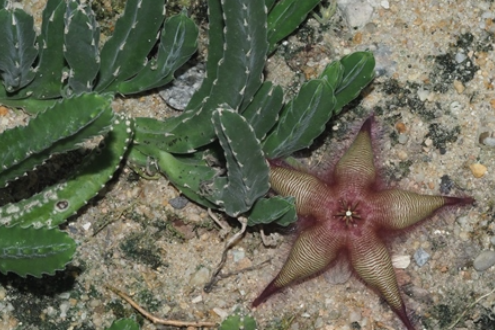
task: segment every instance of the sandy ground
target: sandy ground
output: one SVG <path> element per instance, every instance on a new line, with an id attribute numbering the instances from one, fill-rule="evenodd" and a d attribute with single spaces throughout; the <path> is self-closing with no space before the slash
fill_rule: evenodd
<path id="1" fill-rule="evenodd" d="M 371 19 L 361 28 L 350 28 L 340 12 L 322 23 L 312 18 L 284 43 L 267 65 L 267 78 L 284 87 L 289 94 L 306 79 L 314 77 L 330 62 L 354 51 L 368 49 L 375 52 L 379 73 L 361 101 L 334 118 L 318 147 L 305 154 L 308 166 L 313 167 L 332 158 L 350 142 L 357 126 L 373 111 L 382 133 L 377 142 L 385 178 L 391 185 L 426 194 L 472 195 L 477 205 L 442 213 L 393 242 L 390 252 L 398 259 L 412 260 L 408 266 L 397 271 L 405 302 L 418 329 L 495 329 L 495 266 L 481 272 L 473 269 L 473 261 L 484 250 L 494 249 L 494 196 L 495 147 L 480 144 L 481 133 L 495 134 L 495 96 L 493 82 L 495 72 L 494 31 L 495 3 L 491 1 L 415 0 L 376 1 Z M 259 329 L 403 329 L 401 322 L 379 297 L 354 278 L 347 279 L 343 271 L 330 273 L 292 287 L 272 298 L 258 309 L 252 310 L 249 305 L 282 266 L 292 240 L 290 231 L 273 228 L 278 244 L 273 248 L 263 246 L 258 229 L 251 229 L 229 253 L 223 272 L 236 273 L 220 280 L 209 294 L 202 290 L 220 259 L 225 240 L 204 209 L 190 202 L 181 210 L 171 206 L 180 193 L 163 178 L 148 180 L 139 178 L 125 165 L 105 190 L 65 227 L 79 244 L 76 256 L 65 272 L 42 279 L 22 279 L 12 275 L 0 276 L 0 328 L 8 329 L 102 329 L 118 318 L 136 314 L 132 308 L 103 286 L 111 284 L 126 292 L 153 313 L 164 318 L 219 321 L 236 310 L 256 318 Z M 113 103 L 116 111 L 134 116 L 164 117 L 174 113 L 156 93 L 139 98 L 118 99 Z M 0 117 L 0 124 L 10 126 L 23 119 L 23 114 L 11 110 Z M 421 268 L 413 256 L 423 249 L 430 257 Z M 145 330 L 170 328 L 152 324 L 136 315 Z M 235 219 L 222 219 L 232 229 L 227 238 L 240 228 Z M 238 272 L 246 267 L 257 266 L 269 260 L 252 271 Z"/>

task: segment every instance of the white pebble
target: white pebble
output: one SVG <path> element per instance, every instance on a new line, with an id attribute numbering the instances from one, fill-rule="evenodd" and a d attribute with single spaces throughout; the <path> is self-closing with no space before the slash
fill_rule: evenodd
<path id="1" fill-rule="evenodd" d="M 460 52 L 456 53 L 455 57 L 455 61 L 458 63 L 462 63 L 467 58 L 466 54 L 462 53 L 463 52 Z"/>
<path id="2" fill-rule="evenodd" d="M 373 7 L 369 4 L 367 0 L 353 0 L 349 1 L 338 1 L 337 5 L 344 14 L 346 20 L 349 27 L 354 28 L 359 28 L 364 26 L 370 21 L 374 11 Z"/>
<path id="3" fill-rule="evenodd" d="M 411 261 L 411 259 L 409 255 L 393 255 L 391 258 L 393 267 L 399 269 L 404 269 L 408 267 Z"/>
<path id="4" fill-rule="evenodd" d="M 389 1 L 385 0 L 381 1 L 381 6 L 385 9 L 389 9 L 390 7 Z"/>
<path id="5" fill-rule="evenodd" d="M 430 91 L 425 89 L 420 88 L 419 90 L 418 88 L 417 94 L 419 99 L 424 102 L 425 101 L 427 100 L 429 95 L 430 95 Z"/>
<path id="6" fill-rule="evenodd" d="M 67 316 L 67 312 L 69 308 L 69 304 L 66 300 L 66 302 L 62 302 L 59 307 L 60 309 L 60 317 L 61 319 L 65 319 Z"/>
<path id="7" fill-rule="evenodd" d="M 213 307 L 213 312 L 217 314 L 222 319 L 224 319 L 228 317 L 229 315 L 229 313 L 223 309 L 215 307 L 214 309 Z"/>

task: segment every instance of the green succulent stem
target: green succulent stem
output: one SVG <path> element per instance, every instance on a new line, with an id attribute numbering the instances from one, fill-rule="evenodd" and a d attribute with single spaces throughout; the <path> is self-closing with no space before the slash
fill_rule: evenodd
<path id="1" fill-rule="evenodd" d="M 297 28 L 320 0 L 209 0 L 208 55 L 204 82 L 180 115 L 169 118 L 127 118 L 113 113 L 112 102 L 115 95 L 134 95 L 162 87 L 174 79 L 174 74 L 196 52 L 199 29 L 184 12 L 167 18 L 164 0 L 128 0 L 123 14 L 116 22 L 113 35 L 102 44 L 99 39 L 100 32 L 92 9 L 82 0 L 48 0 L 42 15 L 40 34 L 36 35 L 32 16 L 19 9 L 14 9 L 4 0 L 0 0 L 0 104 L 22 108 L 34 115 L 27 124 L 0 132 L 0 186 L 4 187 L 37 167 L 54 155 L 77 149 L 85 142 L 99 136 L 103 136 L 103 144 L 89 153 L 70 176 L 32 196 L 0 207 L 0 273 L 13 272 L 22 276 L 52 274 L 66 265 L 74 255 L 75 243 L 57 228 L 98 193 L 126 158 L 133 168 L 153 169 L 164 175 L 186 196 L 200 205 L 225 212 L 228 216 L 247 218 L 248 225 L 275 223 L 285 226 L 296 220 L 294 201 L 289 197 L 267 197 L 269 172 L 268 159 L 289 157 L 295 152 L 309 147 L 324 130 L 328 121 L 358 95 L 373 78 L 374 58 L 370 52 L 356 52 L 329 64 L 317 79 L 305 82 L 293 98 L 285 101 L 282 88 L 264 79 L 263 73 L 268 55 L 276 49 L 277 44 Z M 253 323 L 230 317 L 225 325 L 251 327 Z"/>

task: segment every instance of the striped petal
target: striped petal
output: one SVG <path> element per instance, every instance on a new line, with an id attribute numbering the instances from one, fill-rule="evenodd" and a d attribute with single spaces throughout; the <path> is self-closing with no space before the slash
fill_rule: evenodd
<path id="1" fill-rule="evenodd" d="M 357 274 L 368 286 L 377 291 L 386 301 L 406 326 L 408 330 L 415 330 L 407 315 L 405 307 L 400 294 L 394 270 L 393 269 L 391 259 L 385 244 L 372 232 L 368 232 L 366 235 L 362 235 L 359 240 L 349 242 L 349 255 L 352 266 Z"/>
<path id="2" fill-rule="evenodd" d="M 330 237 L 324 226 L 319 225 L 312 227 L 306 231 L 303 231 L 298 238 L 292 248 L 290 254 L 281 271 L 269 285 L 265 289 L 257 299 L 253 303 L 254 307 L 265 301 L 268 297 L 294 282 L 298 282 L 318 274 L 327 268 L 336 258 L 345 240 L 339 236 Z"/>

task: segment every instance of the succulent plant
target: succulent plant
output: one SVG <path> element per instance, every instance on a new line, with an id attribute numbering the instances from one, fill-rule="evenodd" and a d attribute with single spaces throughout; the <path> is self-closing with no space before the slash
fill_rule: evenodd
<path id="1" fill-rule="evenodd" d="M 135 321 L 131 319 L 125 318 L 127 319 L 121 319 L 114 321 L 110 327 L 105 329 L 108 330 L 138 330 L 140 329 L 139 324 Z"/>
<path id="2" fill-rule="evenodd" d="M 44 10 L 40 36 L 35 35 L 32 16 L 0 0 L 0 32 L 7 37 L 0 39 L 0 104 L 23 108 L 35 115 L 25 127 L 17 127 L 0 133 L 0 183 L 3 187 L 38 166 L 53 155 L 76 149 L 85 141 L 99 135 L 105 136 L 102 153 L 98 148 L 91 152 L 70 178 L 26 199 L 0 207 L 0 236 L 4 253 L 0 258 L 0 273 L 14 272 L 22 276 L 52 274 L 71 260 L 75 243 L 56 228 L 93 197 L 112 176 L 124 156 L 133 168 L 146 167 L 150 159 L 156 161 L 159 169 L 183 194 L 201 205 L 222 211 L 231 216 L 246 216 L 250 225 L 275 222 L 285 226 L 296 219 L 293 198 L 265 197 L 269 188 L 267 158 L 287 158 L 294 152 L 308 147 L 325 128 L 325 124 L 362 90 L 373 78 L 374 56 L 367 52 L 354 53 L 328 65 L 317 79 L 306 82 L 292 99 L 286 102 L 281 87 L 263 79 L 263 71 L 267 57 L 276 49 L 277 43 L 297 28 L 319 1 L 276 0 L 209 0 L 209 44 L 205 78 L 201 87 L 193 96 L 183 113 L 176 117 L 164 119 L 146 118 L 130 119 L 115 115 L 110 104 L 115 94 L 131 95 L 165 85 L 173 79 L 174 72 L 195 52 L 198 28 L 184 13 L 168 18 L 164 14 L 164 1 L 146 0 L 128 0 L 123 14 L 116 23 L 113 36 L 99 48 L 98 29 L 92 10 L 81 0 L 49 0 Z M 207 158 L 215 158 L 222 168 L 212 167 Z M 56 244 L 49 248 L 47 242 Z"/>
<path id="3" fill-rule="evenodd" d="M 0 273 L 14 272 L 22 276 L 52 274 L 66 265 L 74 254 L 75 242 L 56 228 L 97 194 L 118 168 L 132 138 L 134 121 L 114 114 L 110 103 L 114 94 L 134 94 L 164 85 L 173 79 L 173 74 L 196 51 L 197 27 L 184 13 L 165 19 L 165 1 L 139 0 L 128 0 L 124 14 L 117 21 L 113 36 L 99 49 L 99 30 L 94 14 L 85 0 L 48 0 L 44 10 L 40 36 L 36 36 L 32 17 L 7 1 L 0 2 L 0 31 L 5 37 L 0 40 L 2 51 L 0 55 L 0 103 L 21 108 L 35 115 L 26 126 L 5 130 L 0 136 L 0 187 L 4 187 L 42 164 L 54 155 L 80 148 L 81 144 L 97 136 L 105 135 L 104 145 L 92 151 L 67 180 L 49 187 L 26 199 L 0 207 L 0 235 L 4 253 L 0 258 Z M 151 51 L 157 44 L 157 52 Z"/>
<path id="4" fill-rule="evenodd" d="M 135 139 L 128 158 L 134 166 L 145 166 L 148 159 L 155 159 L 160 171 L 189 198 L 207 207 L 220 210 L 233 217 L 246 213 L 249 225 L 272 222 L 286 225 L 296 220 L 295 212 L 291 198 L 264 197 L 269 188 L 267 183 L 268 167 L 264 164 L 266 158 L 287 158 L 294 152 L 308 147 L 323 131 L 328 120 L 346 104 L 357 96 L 373 77 L 374 61 L 372 53 L 360 52 L 349 55 L 327 66 L 318 79 L 306 82 L 294 98 L 284 105 L 282 88 L 262 79 L 262 72 L 266 57 L 279 39 L 268 39 L 269 35 L 290 21 L 293 30 L 300 22 L 298 18 L 284 20 L 273 17 L 282 6 L 287 6 L 279 15 L 283 15 L 289 10 L 295 10 L 299 15 L 307 10 L 300 2 L 285 1 L 277 2 L 268 13 L 263 10 L 263 0 L 243 1 L 230 1 L 223 4 L 216 0 L 209 0 L 210 28 L 209 35 L 210 49 L 223 50 L 208 53 L 206 77 L 200 89 L 192 98 L 182 114 L 169 119 L 137 118 Z M 218 161 L 225 160 L 225 175 L 219 173 L 204 160 L 215 156 Z M 281 24 L 265 24 L 270 19 Z M 218 156 L 218 147 L 222 148 L 224 155 Z M 264 60 L 251 60 L 254 54 Z M 221 19 L 225 12 L 225 22 Z"/>
<path id="5" fill-rule="evenodd" d="M 256 322 L 253 317 L 249 316 L 241 316 L 237 311 L 230 315 L 224 320 L 223 320 L 219 326 L 219 330 L 242 330 L 240 329 L 249 330 L 253 330 L 257 329 Z M 140 328 L 138 323 L 132 319 L 128 318 L 124 319 L 115 320 L 110 327 L 105 330 L 139 330 Z"/>
<path id="6" fill-rule="evenodd" d="M 239 313 L 234 313 L 234 314 L 227 317 L 220 325 L 219 329 L 222 330 L 242 330 L 240 329 L 249 330 L 253 330 L 257 329 L 256 321 L 255 321 L 253 317 L 249 316 L 244 316 L 237 314 Z"/>
<path id="7" fill-rule="evenodd" d="M 7 1 L 0 8 L 0 34 L 7 36 L 0 41 L 0 45 L 4 51 L 0 55 L 0 76 L 3 83 L 0 87 L 0 102 L 6 105 L 21 107 L 31 113 L 37 113 L 58 102 L 61 98 L 84 92 L 92 92 L 130 95 L 163 86 L 172 80 L 174 72 L 186 62 L 196 50 L 198 30 L 194 22 L 183 13 L 165 19 L 165 1 L 135 0 L 127 1 L 123 15 L 117 20 L 113 34 L 100 50 L 99 43 L 99 29 L 93 12 L 86 1 L 78 0 L 48 0 L 42 15 L 43 19 L 40 36 L 36 36 L 33 26 L 33 18 L 22 10 L 14 8 Z"/>

